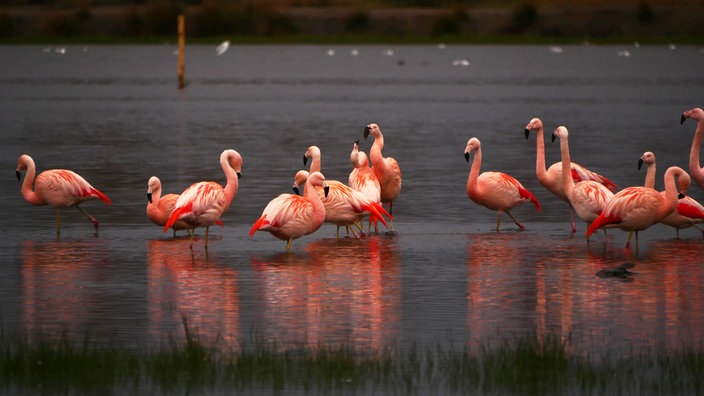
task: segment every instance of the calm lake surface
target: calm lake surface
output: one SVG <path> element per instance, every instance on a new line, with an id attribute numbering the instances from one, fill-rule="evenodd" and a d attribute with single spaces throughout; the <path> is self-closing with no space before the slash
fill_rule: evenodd
<path id="1" fill-rule="evenodd" d="M 529 334 L 569 336 L 571 349 L 580 354 L 618 353 L 652 347 L 701 347 L 704 335 L 704 241 L 698 229 L 675 230 L 661 224 L 640 233 L 640 249 L 625 250 L 626 232 L 596 233 L 588 247 L 584 238 L 586 223 L 578 222 L 576 235 L 569 232 L 569 208 L 540 185 L 535 176 L 535 136 L 526 141 L 523 128 L 533 116 L 542 118 L 548 136 L 558 124 L 569 127 L 572 160 L 605 175 L 621 187 L 642 184 L 646 173 L 636 168 L 643 151 L 654 151 L 659 164 L 657 188 L 662 188 L 662 174 L 669 165 L 686 166 L 696 122 L 679 123 L 681 112 L 704 105 L 704 52 L 698 47 L 639 46 L 394 46 L 235 46 L 219 57 L 212 46 L 190 46 L 186 53 L 186 88 L 178 91 L 174 46 L 68 46 L 62 54 L 57 47 L 0 46 L 0 160 L 6 176 L 0 179 L 0 197 L 6 225 L 0 229 L 0 317 L 3 329 L 91 335 L 91 340 L 121 340 L 139 345 L 183 336 L 182 317 L 201 338 L 239 343 L 254 339 L 275 340 L 283 345 L 352 343 L 363 350 L 409 345 L 475 346 Z M 403 190 L 394 207 L 396 233 L 337 239 L 332 224 L 293 242 L 291 255 L 285 254 L 285 243 L 262 231 L 250 239 L 247 232 L 268 202 L 280 193 L 289 192 L 307 146 L 320 146 L 326 178 L 346 181 L 351 168 L 349 154 L 355 139 L 367 153 L 372 142 L 363 140 L 363 127 L 378 122 L 386 138 L 385 155 L 397 158 L 403 170 Z M 186 237 L 171 238 L 145 216 L 147 179 L 159 175 L 166 193 L 178 193 L 197 180 L 225 181 L 217 159 L 226 148 L 236 148 L 245 159 L 239 191 L 223 220 L 224 228 L 213 227 L 207 253 L 200 229 L 192 252 Z M 61 240 L 56 239 L 54 209 L 26 204 L 14 175 L 18 156 L 30 153 L 40 170 L 69 167 L 113 199 L 110 208 L 95 200 L 82 206 L 101 221 L 99 236 L 77 209 L 63 209 Z M 541 202 L 542 212 L 526 204 L 512 212 L 527 228 L 521 233 L 505 215 L 499 233 L 495 232 L 496 214 L 469 201 L 465 187 L 470 165 L 462 158 L 467 140 L 474 135 L 483 141 L 483 170 L 503 170 L 518 178 Z M 599 278 L 596 271 L 628 262 L 636 264 L 629 279 Z M 559 144 L 546 140 L 547 164 L 559 161 Z M 694 184 L 689 195 L 702 202 L 704 192 Z"/>

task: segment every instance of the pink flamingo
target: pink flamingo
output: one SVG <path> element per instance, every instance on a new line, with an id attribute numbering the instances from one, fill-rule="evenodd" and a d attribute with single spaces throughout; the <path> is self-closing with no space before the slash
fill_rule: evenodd
<path id="1" fill-rule="evenodd" d="M 270 201 L 263 211 L 261 216 L 252 226 L 249 233 L 250 238 L 259 230 L 270 232 L 276 238 L 287 241 L 286 251 L 289 252 L 293 240 L 312 233 L 321 227 L 325 219 L 325 208 L 319 195 L 316 190 L 318 186 L 322 187 L 326 196 L 329 189 L 321 172 L 312 172 L 306 180 L 303 197 L 293 194 L 282 194 Z"/>
<path id="2" fill-rule="evenodd" d="M 169 216 L 173 210 L 179 197 L 179 194 L 167 194 L 162 197 L 162 186 L 159 178 L 153 175 L 148 182 L 146 214 L 151 221 L 155 224 L 163 227 L 167 223 Z M 182 221 L 177 221 L 172 225 L 173 235 L 175 236 L 177 230 L 186 230 L 191 231 L 191 227 L 186 223 Z"/>
<path id="3" fill-rule="evenodd" d="M 660 222 L 675 210 L 679 198 L 675 179 L 687 173 L 683 169 L 674 166 L 667 169 L 664 176 L 665 191 L 664 195 L 652 188 L 639 186 L 629 187 L 616 193 L 602 213 L 589 226 L 586 234 L 587 238 L 596 230 L 600 228 L 618 228 L 625 231 L 629 231 L 629 236 L 626 244 L 626 248 L 630 247 L 630 240 L 634 231 L 636 235 L 636 250 L 638 246 L 638 232 Z"/>
<path id="4" fill-rule="evenodd" d="M 79 206 L 82 202 L 92 199 L 98 199 L 111 206 L 111 200 L 104 194 L 92 186 L 83 178 L 71 170 L 61 169 L 45 170 L 35 177 L 36 169 L 33 159 L 28 154 L 24 154 L 19 157 L 16 172 L 17 178 L 21 181 L 21 172 L 26 170 L 26 175 L 22 183 L 21 192 L 24 199 L 32 205 L 44 205 L 48 204 L 56 208 L 56 217 L 57 237 L 60 236 L 60 209 L 64 207 L 76 207 L 91 221 L 97 233 L 99 226 L 99 222 Z"/>
<path id="5" fill-rule="evenodd" d="M 691 177 L 686 173 L 678 178 L 678 191 L 686 196 L 680 199 L 674 211 L 662 220 L 662 223 L 675 228 L 676 232 L 676 236 L 679 240 L 679 230 L 693 226 L 701 231 L 704 239 L 704 230 L 696 224 L 704 222 L 704 207 L 698 202 L 691 197 L 686 195 L 688 189 L 691 183 Z M 656 161 L 654 153 L 648 151 L 643 154 L 638 162 L 638 169 L 640 170 L 643 164 L 647 165 L 646 177 L 644 187 L 655 188 Z M 659 193 L 664 194 L 664 192 Z"/>
<path id="6" fill-rule="evenodd" d="M 467 192 L 470 199 L 476 203 L 492 210 L 498 211 L 498 216 L 496 229 L 498 233 L 502 213 L 506 212 L 522 231 L 526 228 L 509 212 L 513 208 L 526 202 L 531 201 L 540 211 L 540 205 L 534 195 L 530 192 L 515 178 L 505 173 L 491 171 L 480 173 L 482 157 L 481 144 L 478 138 L 474 137 L 468 141 L 464 154 L 466 161 L 469 162 L 470 154 L 474 152 L 475 156 L 472 164 L 467 183 Z"/>
<path id="7" fill-rule="evenodd" d="M 704 168 L 700 165 L 699 158 L 700 149 L 704 135 L 704 111 L 700 108 L 694 108 L 684 112 L 681 116 L 681 125 L 685 122 L 686 119 L 690 118 L 697 121 L 697 125 L 690 152 L 689 161 L 689 168 L 691 176 L 700 187 L 704 188 Z"/>
<path id="8" fill-rule="evenodd" d="M 402 183 L 402 174 L 398 162 L 392 157 L 383 157 L 382 150 L 384 146 L 384 138 L 378 124 L 372 123 L 365 127 L 364 134 L 365 140 L 370 135 L 374 137 L 374 142 L 370 150 L 369 158 L 372 164 L 372 168 L 379 181 L 381 190 L 380 195 L 381 202 L 390 204 L 388 212 L 393 216 L 392 203 L 400 194 Z M 393 220 L 390 220 L 392 232 L 395 232 Z"/>
<path id="9" fill-rule="evenodd" d="M 381 203 L 381 187 L 378 179 L 369 164 L 368 158 L 366 154 L 358 149 L 358 141 L 356 141 L 353 146 L 350 156 L 350 161 L 354 168 L 351 172 L 348 178 L 348 185 L 355 190 L 360 192 L 373 202 Z"/>
<path id="10" fill-rule="evenodd" d="M 545 159 L 544 138 L 544 130 L 542 121 L 538 118 L 534 118 L 525 126 L 525 138 L 529 138 L 530 131 L 536 131 L 536 175 L 538 180 L 545 188 L 570 205 L 571 228 L 572 232 L 576 232 L 574 216 L 574 209 L 565 194 L 562 175 L 562 166 L 561 162 L 556 162 L 546 169 Z M 617 190 L 617 186 L 607 178 L 592 171 L 572 161 L 570 165 L 572 178 L 576 184 L 581 181 L 592 180 L 604 184 L 610 191 L 614 192 Z"/>
<path id="11" fill-rule="evenodd" d="M 174 225 L 177 220 L 183 221 L 191 227 L 191 249 L 193 242 L 193 235 L 196 227 L 206 227 L 205 246 L 207 250 L 209 227 L 213 224 L 219 224 L 222 228 L 221 216 L 229 207 L 238 190 L 238 180 L 241 175 L 241 170 L 243 161 L 241 156 L 236 150 L 228 149 L 222 152 L 220 156 L 220 164 L 226 178 L 226 184 L 224 188 L 219 184 L 213 181 L 203 181 L 190 185 L 180 196 L 164 227 L 164 232 Z"/>
<path id="12" fill-rule="evenodd" d="M 366 196 L 370 201 L 377 203 L 381 203 L 381 187 L 379 181 L 370 165 L 366 154 L 358 149 L 359 139 L 354 144 L 350 156 L 350 161 L 353 167 L 348 179 L 348 185 L 355 190 L 360 192 Z M 369 230 L 371 228 L 372 218 L 370 218 Z M 378 232 L 377 224 L 374 223 L 377 234 Z"/>
<path id="13" fill-rule="evenodd" d="M 329 192 L 324 192 L 322 187 L 317 187 L 318 194 L 320 195 L 325 208 L 325 221 L 337 225 L 336 237 L 339 237 L 339 227 L 344 226 L 359 239 L 359 235 L 349 227 L 354 224 L 362 234 L 364 230 L 357 224 L 361 219 L 365 212 L 369 213 L 370 217 L 370 221 L 380 221 L 386 226 L 387 224 L 382 214 L 385 214 L 391 218 L 380 203 L 370 201 L 366 196 L 341 182 L 336 180 L 327 180 L 326 182 Z M 309 175 L 309 171 L 301 170 L 296 173 L 293 188 L 295 193 L 299 195 L 299 186 L 305 183 Z"/>
<path id="14" fill-rule="evenodd" d="M 571 174 L 571 160 L 568 139 L 569 134 L 567 128 L 563 126 L 559 126 L 552 134 L 552 141 L 556 138 L 560 138 L 561 158 L 562 171 L 560 172 L 563 179 L 562 184 L 564 188 L 564 193 L 568 200 L 568 202 L 580 218 L 588 223 L 593 222 L 603 211 L 607 204 L 615 194 L 603 184 L 593 180 L 583 180 L 576 183 Z"/>

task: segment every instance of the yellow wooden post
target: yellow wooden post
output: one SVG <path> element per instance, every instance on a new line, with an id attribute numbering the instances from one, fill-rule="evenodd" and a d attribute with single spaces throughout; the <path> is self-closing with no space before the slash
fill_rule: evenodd
<path id="1" fill-rule="evenodd" d="M 179 15 L 178 18 L 178 85 L 179 89 L 183 89 L 185 86 L 185 68 L 184 64 L 185 60 L 185 19 L 184 15 Z"/>

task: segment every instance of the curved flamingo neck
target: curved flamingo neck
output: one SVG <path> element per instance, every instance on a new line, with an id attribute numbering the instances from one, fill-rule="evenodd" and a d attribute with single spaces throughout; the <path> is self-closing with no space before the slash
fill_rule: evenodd
<path id="1" fill-rule="evenodd" d="M 645 180 L 644 187 L 653 188 L 654 190 L 655 186 L 656 170 L 656 163 L 648 163 L 647 166 L 646 176 Z"/>
<path id="2" fill-rule="evenodd" d="M 536 129 L 536 175 L 539 180 L 542 181 L 546 178 L 547 174 L 546 164 L 545 159 L 544 134 L 544 129 L 541 124 L 540 127 Z"/>
<path id="3" fill-rule="evenodd" d="M 36 169 L 34 161 L 28 156 L 22 156 L 21 163 L 26 166 L 26 174 L 21 187 L 21 193 L 23 197 L 28 203 L 36 205 L 43 205 L 47 202 L 38 194 L 33 190 L 33 186 L 35 178 L 36 173 Z"/>
<path id="4" fill-rule="evenodd" d="M 678 202 L 678 195 L 676 179 L 677 177 L 681 177 L 684 172 L 681 168 L 675 167 L 671 167 L 666 170 L 664 177 L 665 193 L 665 202 L 659 209 L 659 215 L 664 218 L 674 211 Z"/>
<path id="5" fill-rule="evenodd" d="M 239 178 L 237 172 L 230 164 L 231 159 L 235 161 L 235 165 L 239 167 L 241 164 L 241 160 L 238 156 L 231 152 L 224 152 L 220 160 L 221 166 L 226 177 L 226 183 L 224 190 L 226 201 L 225 209 L 227 209 L 238 190 Z"/>
<path id="6" fill-rule="evenodd" d="M 306 181 L 304 190 L 303 195 L 305 199 L 309 201 L 312 205 L 314 210 L 314 217 L 322 223 L 325 218 L 325 208 L 321 198 L 310 177 Z"/>
<path id="7" fill-rule="evenodd" d="M 571 172 L 571 158 L 569 149 L 568 136 L 560 136 L 560 143 L 562 164 L 562 179 L 565 193 L 568 197 L 575 185 Z"/>
<path id="8" fill-rule="evenodd" d="M 470 196 L 476 189 L 477 185 L 477 181 L 481 166 L 482 158 L 481 148 L 480 147 L 476 149 L 474 157 L 468 178 L 467 185 L 467 192 Z"/>
<path id="9" fill-rule="evenodd" d="M 380 169 L 385 167 L 384 158 L 382 154 L 382 150 L 384 146 L 384 139 L 383 135 L 379 132 L 378 134 L 375 134 L 375 139 L 373 144 L 369 152 L 370 154 L 369 156 L 374 167 L 378 167 Z"/>
<path id="10" fill-rule="evenodd" d="M 702 173 L 702 168 L 700 164 L 699 157 L 701 144 L 704 139 L 704 119 L 700 120 L 697 120 L 697 125 L 694 138 L 692 144 L 690 152 L 689 163 L 690 172 L 694 174 L 698 174 Z"/>

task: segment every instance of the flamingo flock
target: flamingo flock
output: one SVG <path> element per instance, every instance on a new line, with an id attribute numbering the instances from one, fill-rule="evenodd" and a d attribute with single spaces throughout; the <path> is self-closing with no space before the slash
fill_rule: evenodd
<path id="1" fill-rule="evenodd" d="M 588 244 L 591 235 L 599 229 L 616 228 L 629 233 L 625 247 L 629 250 L 633 233 L 637 250 L 639 232 L 659 223 L 674 227 L 678 239 L 680 229 L 695 227 L 704 234 L 704 207 L 686 194 L 692 180 L 704 189 L 704 167 L 700 165 L 699 152 L 704 136 L 704 109 L 695 108 L 681 113 L 681 125 L 691 118 L 697 122 L 689 158 L 689 173 L 677 166 L 669 166 L 663 176 L 665 191 L 655 190 L 656 169 L 654 152 L 646 152 L 639 159 L 638 169 L 647 164 L 645 184 L 620 189 L 611 180 L 572 161 L 566 126 L 558 126 L 552 134 L 552 140 L 560 139 L 561 161 L 546 167 L 543 121 L 533 117 L 524 128 L 526 140 L 534 130 L 536 135 L 536 178 L 543 187 L 570 206 L 570 232 L 576 232 L 575 214 L 588 225 L 585 235 Z M 270 200 L 248 233 L 252 239 L 257 231 L 265 231 L 286 242 L 286 251 L 290 252 L 293 240 L 317 232 L 326 221 L 337 226 L 336 238 L 340 237 L 338 228 L 343 227 L 357 239 L 365 235 L 362 220 L 368 216 L 370 233 L 373 223 L 377 234 L 379 221 L 394 234 L 393 202 L 400 197 L 402 182 L 401 168 L 395 158 L 383 155 L 385 140 L 378 123 L 370 123 L 364 129 L 363 138 L 374 138 L 368 157 L 359 147 L 359 139 L 355 142 L 349 155 L 351 169 L 346 183 L 325 177 L 321 165 L 321 149 L 317 146 L 309 146 L 303 157 L 304 166 L 311 160 L 310 169 L 296 171 L 293 186 L 294 193 L 282 193 Z M 236 150 L 226 149 L 220 154 L 219 162 L 226 180 L 225 187 L 214 181 L 195 182 L 179 194 L 162 194 L 162 183 L 156 175 L 148 180 L 146 215 L 150 221 L 168 231 L 186 230 L 190 237 L 192 250 L 195 228 L 205 227 L 205 250 L 208 246 L 209 228 L 215 224 L 223 226 L 221 218 L 236 197 L 242 172 L 243 158 Z M 88 200 L 97 199 L 109 206 L 112 202 L 107 196 L 73 171 L 65 169 L 51 169 L 37 174 L 34 160 L 26 153 L 19 157 L 16 170 L 23 198 L 32 205 L 50 205 L 56 209 L 56 234 L 60 235 L 60 209 L 74 206 L 91 221 L 97 234 L 100 223 L 78 205 Z M 526 229 L 510 211 L 523 204 L 532 203 L 540 212 L 541 206 L 534 194 L 513 176 L 500 171 L 482 171 L 482 145 L 478 137 L 472 137 L 467 142 L 464 152 L 466 163 L 473 156 L 466 184 L 467 195 L 472 202 L 497 213 L 496 233 L 501 230 L 501 216 L 505 212 L 520 230 Z M 22 181 L 21 172 L 27 172 Z"/>

